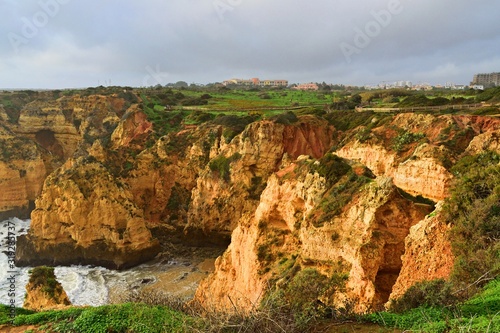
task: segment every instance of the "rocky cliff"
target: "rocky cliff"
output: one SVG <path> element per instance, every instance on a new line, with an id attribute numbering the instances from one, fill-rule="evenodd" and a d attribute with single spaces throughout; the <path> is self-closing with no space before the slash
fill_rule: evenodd
<path id="1" fill-rule="evenodd" d="M 50 170 L 50 156 L 39 149 L 35 143 L 27 139 L 17 136 L 6 127 L 0 123 L 0 220 L 15 216 L 26 219 L 33 208 L 36 197 L 40 194 L 43 182 Z"/>
<path id="2" fill-rule="evenodd" d="M 123 184 L 117 183 L 102 164 L 82 159 L 76 161 L 70 160 L 61 168 L 46 179 L 42 193 L 36 202 L 36 209 L 31 213 L 32 222 L 29 234 L 18 239 L 17 264 L 22 265 L 36 265 L 46 263 L 53 265 L 68 265 L 77 263 L 98 265 L 119 269 L 138 264 L 154 257 L 159 251 L 158 241 L 153 240 L 141 210 L 133 203 L 131 193 L 123 188 Z"/>
<path id="3" fill-rule="evenodd" d="M 303 160 L 270 177 L 256 211 L 243 217 L 232 235 L 232 242 L 225 254 L 217 260 L 215 273 L 201 284 L 197 294 L 197 300 L 212 307 L 230 311 L 236 306 L 247 310 L 258 304 L 267 291 L 272 280 L 275 284 L 286 283 L 288 276 L 283 276 L 283 265 L 292 261 L 295 270 L 314 269 L 331 278 L 344 274 L 347 278 L 345 291 L 332 295 L 325 295 L 328 302 L 338 305 L 353 301 L 357 311 L 380 308 L 387 300 L 402 266 L 401 257 L 405 250 L 404 241 L 411 226 L 417 223 L 430 211 L 429 207 L 417 205 L 401 196 L 388 177 L 374 180 L 348 172 L 330 188 L 327 179 L 310 170 L 308 165 L 313 164 L 312 160 Z M 335 205 L 334 192 L 345 186 L 355 188 L 354 192 L 348 191 L 345 205 L 335 214 L 324 214 L 330 205 Z M 339 162 L 328 167 L 341 168 L 347 165 Z"/>
<path id="4" fill-rule="evenodd" d="M 35 102 L 22 110 L 17 125 L 3 126 L 6 140 L 35 146 L 32 159 L 20 158 L 20 163 L 40 163 L 46 170 L 38 175 L 32 198 L 37 198 L 29 234 L 19 240 L 17 257 L 19 264 L 96 264 L 116 268 L 129 267 L 154 257 L 172 242 L 200 246 L 222 246 L 228 249 L 217 261 L 215 272 L 201 283 L 195 298 L 198 302 L 223 310 L 252 308 L 274 288 L 286 286 L 301 271 L 312 270 L 329 281 L 335 281 L 335 288 L 321 296 L 321 303 L 352 307 L 361 312 L 381 308 L 392 297 L 398 297 L 412 284 L 423 279 L 448 276 L 454 259 L 447 238 L 448 227 L 440 213 L 441 202 L 449 195 L 453 179 L 451 168 L 463 154 L 474 154 L 486 149 L 498 149 L 496 137 L 500 121 L 488 117 L 404 114 L 393 116 L 372 115 L 363 126 L 337 130 L 331 116 L 323 117 L 309 115 L 252 121 L 234 116 L 222 116 L 192 125 L 194 119 L 182 112 L 168 111 L 153 113 L 143 103 L 131 104 L 116 96 L 77 96 L 46 104 Z M 19 180 L 29 167 L 5 159 L 5 179 Z M 25 200 L 8 206 L 27 205 Z"/>
<path id="5" fill-rule="evenodd" d="M 77 96 L 63 97 L 56 100 L 36 99 L 35 97 L 25 100 L 26 104 L 22 106 L 16 116 L 9 115 L 5 109 L 0 106 L 0 183 L 2 190 L 0 194 L 0 219 L 14 216 L 21 217 L 28 217 L 30 212 L 33 208 L 35 199 L 40 195 L 45 178 L 65 161 L 76 153 L 78 148 L 92 143 L 95 139 L 108 136 L 118 123 L 127 106 L 123 98 L 96 95 L 84 97 Z"/>
<path id="6" fill-rule="evenodd" d="M 233 311 L 235 307 L 245 310 L 253 309 L 275 286 L 284 287 L 297 271 L 313 268 L 328 278 L 338 280 L 338 274 L 345 274 L 345 285 L 334 293 L 323 295 L 322 301 L 341 306 L 353 305 L 355 310 L 361 312 L 382 308 L 390 298 L 396 298 L 417 281 L 449 277 L 454 260 L 447 234 L 449 227 L 440 215 L 441 203 L 434 211 L 434 204 L 429 199 L 440 202 L 448 196 L 453 177 L 449 169 L 462 154 L 474 153 L 496 147 L 495 133 L 499 125 L 497 120 L 485 118 L 402 114 L 391 119 L 390 123 L 376 126 L 377 120 L 368 128 L 359 128 L 338 144 L 338 148 L 334 153 L 346 159 L 357 174 L 364 174 L 354 162 L 368 167 L 377 178 L 358 188 L 355 184 L 326 185 L 334 172 L 321 177 L 311 171 L 322 170 L 323 160 L 311 160 L 311 164 L 317 166 L 305 174 L 296 166 L 305 162 L 293 160 L 289 167 L 275 173 L 269 178 L 256 210 L 241 217 L 232 235 L 232 241 L 226 253 L 217 260 L 215 272 L 200 285 L 196 298 L 200 303 L 227 311 Z M 343 192 L 348 187 L 357 189 L 353 192 Z M 342 169 L 341 163 L 334 168 Z M 328 199 L 330 193 L 335 199 Z"/>
<path id="7" fill-rule="evenodd" d="M 326 121 L 321 121 L 313 117 L 304 117 L 298 123 L 291 125 L 278 124 L 271 121 L 265 121 L 252 123 L 229 143 L 220 143 L 215 145 L 216 149 L 212 149 L 211 154 L 213 158 L 197 180 L 197 184 L 192 193 L 192 200 L 188 216 L 188 229 L 202 229 L 205 233 L 226 234 L 227 240 L 236 227 L 241 216 L 253 211 L 259 202 L 260 194 L 266 186 L 266 179 L 286 163 L 287 159 L 295 160 L 299 155 L 309 155 L 319 158 L 327 151 L 332 144 L 333 138 L 333 130 Z"/>

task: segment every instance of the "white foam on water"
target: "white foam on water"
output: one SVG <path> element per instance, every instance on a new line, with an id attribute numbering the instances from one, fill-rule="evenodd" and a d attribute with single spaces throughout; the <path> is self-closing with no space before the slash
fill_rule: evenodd
<path id="1" fill-rule="evenodd" d="M 143 279 L 151 279 L 156 280 L 156 275 L 180 264 L 174 261 L 165 263 L 151 262 L 123 271 L 119 271 L 109 270 L 101 267 L 81 266 L 77 265 L 66 267 L 55 267 L 54 271 L 58 281 L 60 282 L 67 294 L 72 304 L 79 306 L 89 305 L 94 306 L 104 305 L 109 303 L 109 292 L 110 288 L 114 288 L 126 291 L 141 285 Z M 15 285 L 15 298 L 9 296 L 10 283 L 8 279 L 13 274 L 9 275 L 8 257 L 5 253 L 0 253 L 0 303 L 8 305 L 10 304 L 11 299 L 15 299 L 15 305 L 22 308 L 26 291 L 25 288 L 29 279 L 29 267 L 16 268 Z M 15 225 L 15 232 L 16 236 L 27 233 L 29 228 L 30 220 L 22 220 L 15 218 L 0 222 L 0 252 L 8 251 L 7 241 L 9 221 L 11 222 L 9 226 Z"/>
<path id="2" fill-rule="evenodd" d="M 81 306 L 86 305 L 96 306 L 108 304 L 108 289 L 103 274 L 106 269 L 98 267 L 82 266 L 71 266 L 69 267 L 56 267 L 54 271 L 57 279 L 61 284 L 73 305 L 77 305 Z"/>

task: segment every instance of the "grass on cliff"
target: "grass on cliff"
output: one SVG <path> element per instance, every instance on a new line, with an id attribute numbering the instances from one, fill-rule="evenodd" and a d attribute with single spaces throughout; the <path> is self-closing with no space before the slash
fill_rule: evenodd
<path id="1" fill-rule="evenodd" d="M 427 303 L 402 313 L 380 312 L 364 316 L 364 320 L 386 326 L 390 327 L 394 327 L 415 332 L 438 333 L 489 333 L 500 332 L 500 279 L 496 279 L 488 284 L 481 293 L 466 301 L 457 305 L 447 306 L 432 305 Z"/>
<path id="2" fill-rule="evenodd" d="M 484 152 L 477 155 L 463 157 L 449 170 L 455 175 L 455 181 L 451 189 L 451 197 L 447 199 L 443 210 L 445 219 L 450 225 L 449 237 L 455 259 L 453 270 L 449 281 L 439 280 L 419 282 L 407 290 L 403 296 L 392 303 L 391 311 L 399 313 L 378 313 L 367 317 L 370 321 L 393 327 L 421 332 L 437 333 L 446 332 L 500 332 L 500 155 L 494 152 Z"/>
<path id="3" fill-rule="evenodd" d="M 454 306 L 443 306 L 427 303 L 416 308 L 399 313 L 381 312 L 358 317 L 346 317 L 343 313 L 330 311 L 319 302 L 315 301 L 317 296 L 333 286 L 342 285 L 341 280 L 333 282 L 316 271 L 307 269 L 296 274 L 287 286 L 270 293 L 259 309 L 248 316 L 238 313 L 223 315 L 209 311 L 202 317 L 191 308 L 187 313 L 164 305 L 129 303 L 96 307 L 72 308 L 57 311 L 35 312 L 17 308 L 14 320 L 10 319 L 10 307 L 0 304 L 0 324 L 11 324 L 15 326 L 34 325 L 43 330 L 72 333 L 81 332 L 105 333 L 110 332 L 120 333 L 137 332 L 228 332 L 305 332 L 314 327 L 320 327 L 326 323 L 338 321 L 348 318 L 352 321 L 368 322 L 387 327 L 392 327 L 413 332 L 444 333 L 466 332 L 471 333 L 491 333 L 500 331 L 500 278 L 490 282 L 481 292 L 471 299 Z"/>
<path id="4" fill-rule="evenodd" d="M 451 280 L 457 289 L 462 290 L 463 298 L 472 295 L 486 282 L 500 275 L 500 155 L 493 152 L 485 152 L 478 155 L 463 157 L 451 170 L 457 179 L 452 189 L 452 195 L 446 202 L 444 209 L 446 219 L 451 225 L 450 237 L 453 252 L 456 258 Z"/>
<path id="5" fill-rule="evenodd" d="M 13 320 L 9 317 L 10 309 L 5 305 L 0 306 L 0 324 L 11 324 L 15 326 L 28 325 L 34 325 L 44 328 L 50 328 L 51 331 L 71 333 L 75 332 L 104 333 L 110 332 L 121 333 L 130 332 L 139 333 L 188 332 L 197 327 L 196 320 L 179 311 L 175 311 L 165 306 L 154 306 L 131 303 L 83 308 L 72 308 L 65 310 L 41 312 L 37 313 L 20 309 Z"/>
<path id="6" fill-rule="evenodd" d="M 29 271 L 30 275 L 29 284 L 34 289 L 38 287 L 42 287 L 43 292 L 55 299 L 57 295 L 60 295 L 63 291 L 62 286 L 58 282 L 54 273 L 54 267 L 40 266 L 34 268 Z"/>
<path id="7" fill-rule="evenodd" d="M 351 166 L 343 159 L 333 154 L 327 154 L 316 162 L 310 165 L 310 170 L 312 173 L 317 172 L 320 176 L 325 178 L 328 189 L 325 193 L 319 205 L 311 215 L 311 219 L 314 226 L 321 227 L 325 222 L 330 220 L 341 213 L 344 207 L 363 186 L 371 181 L 371 176 L 367 171 L 361 175 L 356 174 Z"/>

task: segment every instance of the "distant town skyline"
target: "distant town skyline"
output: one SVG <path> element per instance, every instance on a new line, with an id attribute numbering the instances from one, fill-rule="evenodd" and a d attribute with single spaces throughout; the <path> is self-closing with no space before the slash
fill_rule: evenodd
<path id="1" fill-rule="evenodd" d="M 189 83 L 205 83 L 218 82 L 233 77 L 249 78 L 254 77 L 285 79 L 292 83 L 323 82 L 356 86 L 375 85 L 381 82 L 411 81 L 415 83 L 427 82 L 434 85 L 452 82 L 465 85 L 470 83 L 474 74 L 500 71 L 500 21 L 498 17 L 500 1 L 483 0 L 480 4 L 463 0 L 449 1 L 371 0 L 349 1 L 251 0 L 190 0 L 149 0 L 146 4 L 129 0 L 86 1 L 62 0 L 29 0 L 25 1 L 3 0 L 0 4 L 0 88 L 80 88 L 101 85 L 150 86 L 183 80 Z"/>

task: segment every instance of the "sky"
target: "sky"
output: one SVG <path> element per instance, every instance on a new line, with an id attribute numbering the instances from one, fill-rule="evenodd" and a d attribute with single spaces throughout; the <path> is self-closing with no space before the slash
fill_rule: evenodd
<path id="1" fill-rule="evenodd" d="M 291 83 L 322 82 L 350 85 L 375 85 L 382 82 L 407 81 L 435 84 L 469 84 L 475 73 L 500 72 L 500 1 L 494 0 L 259 0 L 0 0 L 0 88 L 53 89 L 94 87 L 99 85 L 150 86 L 180 81 L 199 84 L 218 82 L 232 78 L 286 79 Z"/>

